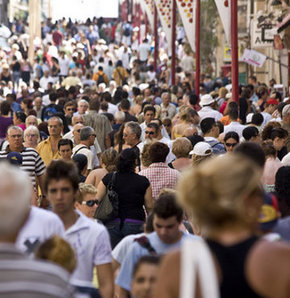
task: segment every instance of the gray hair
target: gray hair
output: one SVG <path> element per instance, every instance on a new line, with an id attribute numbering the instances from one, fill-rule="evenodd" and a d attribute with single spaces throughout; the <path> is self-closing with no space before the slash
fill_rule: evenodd
<path id="1" fill-rule="evenodd" d="M 114 119 L 117 121 L 124 121 L 125 119 L 125 113 L 122 111 L 117 111 L 114 115 Z"/>
<path id="2" fill-rule="evenodd" d="M 8 137 L 11 131 L 12 130 L 16 130 L 20 132 L 21 132 L 22 136 L 23 134 L 23 130 L 18 126 L 10 126 L 7 131 L 7 132 Z"/>
<path id="3" fill-rule="evenodd" d="M 56 116 L 51 116 L 53 117 L 49 118 L 47 122 L 48 122 L 53 119 L 56 120 L 58 120 L 61 126 L 63 126 L 63 121 L 60 117 Z"/>
<path id="4" fill-rule="evenodd" d="M 87 126 L 83 127 L 80 131 L 80 140 L 83 141 L 88 140 L 91 135 L 94 134 L 94 130 L 93 128 L 89 126 Z"/>
<path id="5" fill-rule="evenodd" d="M 32 125 L 31 125 L 27 127 L 24 132 L 24 141 L 25 139 L 25 138 L 30 131 L 32 131 L 32 132 L 37 134 L 38 138 L 37 142 L 41 141 L 40 140 L 40 133 L 37 127 L 36 127 Z"/>
<path id="6" fill-rule="evenodd" d="M 0 165 L 0 241 L 9 237 L 17 235 L 24 223 L 29 213 L 30 207 L 30 201 L 32 193 L 32 186 L 31 181 L 27 173 L 19 168 L 11 165 L 3 161 Z"/>
<path id="7" fill-rule="evenodd" d="M 88 108 L 89 104 L 88 101 L 84 99 L 80 99 L 78 102 L 78 107 L 79 105 L 79 104 L 84 103 L 87 105 Z"/>
<path id="8" fill-rule="evenodd" d="M 171 97 L 169 92 L 168 92 L 164 92 L 161 94 L 161 98 L 162 100 L 164 96 L 167 95 L 168 95 L 171 100 Z"/>
<path id="9" fill-rule="evenodd" d="M 142 131 L 140 126 L 137 122 L 131 121 L 129 123 L 128 121 L 125 125 L 125 127 L 129 127 L 131 131 L 132 134 L 136 134 L 136 136 L 139 140 L 140 139 Z"/>
<path id="10" fill-rule="evenodd" d="M 29 115 L 29 117 L 28 115 L 25 121 L 25 125 L 28 126 L 29 124 L 28 125 L 28 120 L 32 118 L 37 121 L 35 122 L 38 123 L 37 118 L 37 117 L 33 115 Z"/>

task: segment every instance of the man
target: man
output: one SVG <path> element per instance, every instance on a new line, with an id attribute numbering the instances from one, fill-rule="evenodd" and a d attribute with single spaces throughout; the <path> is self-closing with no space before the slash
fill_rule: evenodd
<path id="1" fill-rule="evenodd" d="M 5 151 L 0 151 L 0 159 L 7 159 L 7 155 L 11 152 L 19 152 L 22 156 L 22 163 L 20 167 L 23 170 L 27 172 L 31 180 L 34 189 L 36 185 L 36 178 L 42 192 L 44 189 L 44 179 L 45 165 L 42 159 L 36 150 L 32 148 L 27 148 L 23 146 L 23 132 L 21 128 L 17 126 L 11 126 L 7 132 L 7 140 L 9 144 Z"/>
<path id="2" fill-rule="evenodd" d="M 92 79 L 93 80 L 95 81 L 97 86 L 102 83 L 105 83 L 107 87 L 109 80 L 107 76 L 103 71 L 103 67 L 99 65 L 98 70 L 93 76 Z"/>
<path id="3" fill-rule="evenodd" d="M 88 171 L 90 171 L 94 169 L 94 156 L 91 150 L 90 151 L 90 147 L 94 145 L 94 140 L 95 142 L 96 135 L 92 127 L 87 126 L 80 129 L 80 143 L 73 148 L 73 156 L 77 154 L 84 154 L 87 158 L 88 164 L 87 162 L 87 167 Z"/>
<path id="4" fill-rule="evenodd" d="M 144 117 L 144 122 L 141 123 L 140 126 L 142 130 L 142 133 L 141 138 L 143 142 L 145 139 L 145 133 L 146 127 L 155 117 L 156 111 L 155 107 L 151 105 L 146 105 L 143 111 Z"/>
<path id="5" fill-rule="evenodd" d="M 53 83 L 54 81 L 52 77 L 51 78 L 49 70 L 45 70 L 43 74 L 43 75 L 39 81 L 39 83 L 40 87 L 44 90 L 47 90 L 48 88 L 48 83 Z"/>
<path id="6" fill-rule="evenodd" d="M 63 129 L 63 123 L 61 119 L 58 117 L 54 116 L 48 120 L 48 128 L 49 134 L 50 136 L 45 140 L 39 143 L 37 147 L 37 150 L 39 154 L 44 162 L 47 167 L 53 159 L 59 159 L 60 157 L 58 149 L 58 143 L 61 138 L 61 133 Z"/>
<path id="7" fill-rule="evenodd" d="M 75 106 L 74 102 L 70 101 L 66 102 L 63 109 L 64 111 L 64 115 L 67 123 L 70 129 L 71 129 L 72 122 L 72 118 L 75 110 Z"/>
<path id="8" fill-rule="evenodd" d="M 77 110 L 78 111 L 73 114 L 75 115 L 82 115 L 86 114 L 89 106 L 89 103 L 84 99 L 82 99 L 78 101 Z"/>
<path id="9" fill-rule="evenodd" d="M 148 57 L 150 54 L 151 48 L 148 42 L 148 40 L 149 39 L 145 38 L 140 46 L 139 45 L 138 52 L 138 57 L 141 63 L 142 64 L 146 65 L 147 63 Z"/>
<path id="10" fill-rule="evenodd" d="M 119 106 L 120 110 L 124 112 L 125 114 L 125 122 L 134 121 L 134 122 L 138 122 L 138 119 L 134 116 L 129 113 L 130 109 L 130 103 L 128 99 L 122 99 Z"/>
<path id="11" fill-rule="evenodd" d="M 55 93 L 50 93 L 49 96 L 50 104 L 43 109 L 42 111 L 42 115 L 41 117 L 42 121 L 46 121 L 50 119 L 52 116 L 56 116 L 58 114 L 63 114 L 63 110 L 61 106 L 57 105 L 56 106 L 57 94 Z"/>
<path id="12" fill-rule="evenodd" d="M 113 298 L 113 278 L 111 262 L 111 251 L 109 235 L 105 227 L 93 221 L 74 208 L 77 194 L 79 177 L 77 168 L 73 163 L 69 163 L 62 160 L 54 160 L 47 169 L 45 181 L 45 188 L 48 200 L 51 202 L 53 212 L 57 214 L 63 222 L 65 229 L 65 237 L 75 250 L 77 258 L 77 267 L 72 276 L 72 281 L 91 282 L 93 278 L 93 270 L 96 265 L 100 293 L 103 298 Z"/>
<path id="13" fill-rule="evenodd" d="M 193 237 L 180 231 L 179 226 L 182 221 L 183 214 L 183 210 L 177 203 L 174 194 L 162 194 L 155 203 L 153 209 L 153 220 L 154 232 L 148 235 L 147 238 L 152 248 L 153 247 L 157 254 L 166 254 L 168 251 L 179 248 L 183 240 L 188 237 Z M 149 255 L 148 249 L 135 242 L 131 247 L 127 254 L 125 259 L 121 267 L 121 269 L 116 281 L 116 284 L 121 287 L 120 298 L 125 298 L 131 286 L 130 284 L 132 278 L 134 265 L 135 265 L 139 258 L 145 255 Z"/>
<path id="14" fill-rule="evenodd" d="M 94 186 L 90 184 L 80 183 L 79 186 L 79 195 L 78 195 L 76 200 L 75 207 L 86 216 L 93 219 L 97 206 L 97 202 L 96 198 L 97 190 Z"/>
<path id="15" fill-rule="evenodd" d="M 100 107 L 100 103 L 97 99 L 93 99 L 90 101 L 89 108 L 89 113 L 84 115 L 83 117 L 85 125 L 93 128 L 96 134 L 99 145 L 101 149 L 101 151 L 103 151 L 111 146 L 110 138 L 109 134 L 112 130 L 110 123 L 107 117 L 98 113 Z"/>
<path id="16" fill-rule="evenodd" d="M 218 140 L 219 134 L 219 128 L 214 118 L 206 118 L 202 120 L 200 124 L 201 130 L 203 134 L 205 142 L 206 142 L 212 147 L 214 155 L 215 154 L 221 154 L 226 153 L 226 150 L 224 145 Z"/>
<path id="17" fill-rule="evenodd" d="M 115 113 L 119 111 L 118 107 L 116 106 L 118 105 L 112 104 L 112 97 L 110 92 L 106 91 L 104 92 L 103 92 L 102 96 L 102 100 L 106 101 L 108 104 L 108 113 L 110 113 L 114 115 L 115 115 Z"/>
<path id="18" fill-rule="evenodd" d="M 288 137 L 286 141 L 286 144 L 288 152 L 290 152 L 290 104 L 288 104 L 283 108 L 282 113 L 282 128 L 283 128 L 288 131 Z"/>
<path id="19" fill-rule="evenodd" d="M 176 170 L 171 168 L 165 163 L 167 155 L 169 154 L 169 147 L 165 144 L 160 142 L 156 142 L 151 145 L 149 149 L 149 153 L 150 159 L 152 163 L 148 168 L 139 172 L 139 174 L 145 176 L 150 182 L 152 189 L 152 194 L 153 200 L 156 200 L 162 188 L 166 188 L 175 189 L 177 184 L 180 173 Z"/>
<path id="20" fill-rule="evenodd" d="M 175 115 L 177 113 L 175 105 L 169 102 L 171 101 L 170 94 L 169 92 L 163 92 L 161 95 L 162 102 L 161 107 L 161 112 L 160 116 L 161 120 L 168 118 L 172 119 Z"/>
<path id="21" fill-rule="evenodd" d="M 42 113 L 43 107 L 44 109 L 42 98 L 40 94 L 37 94 L 35 98 L 34 99 L 34 106 L 33 108 L 36 112 L 38 120 L 39 119 L 41 119 Z"/>
<path id="22" fill-rule="evenodd" d="M 195 66 L 195 62 L 193 57 L 190 55 L 190 51 L 189 50 L 185 50 L 185 54 L 181 60 L 180 64 L 184 72 L 191 74 L 193 74 Z"/>
<path id="23" fill-rule="evenodd" d="M 63 160 L 68 161 L 72 160 L 71 159 L 73 146 L 73 142 L 69 139 L 61 139 L 58 143 L 58 148 L 59 154 Z"/>
<path id="24" fill-rule="evenodd" d="M 261 113 L 263 116 L 264 120 L 262 126 L 263 127 L 272 119 L 272 115 L 277 108 L 279 103 L 276 99 L 271 99 L 267 100 L 264 111 L 261 112 Z"/>
<path id="25" fill-rule="evenodd" d="M 36 126 L 37 128 L 38 124 L 37 117 L 33 115 L 30 115 L 26 118 L 25 123 L 26 127 L 30 126 L 33 125 L 31 126 Z"/>
<path id="26" fill-rule="evenodd" d="M 222 117 L 223 115 L 219 112 L 214 109 L 214 108 L 216 105 L 216 101 L 212 97 L 210 94 L 206 94 L 202 96 L 199 103 L 202 108 L 201 109 L 198 113 L 200 117 L 200 120 L 202 120 L 205 118 L 213 118 L 216 120 L 214 121 L 219 121 Z"/>
<path id="27" fill-rule="evenodd" d="M 259 134 L 259 130 L 254 126 L 249 126 L 245 128 L 242 133 L 243 137 L 246 140 L 244 141 L 255 142 L 259 144 L 261 143 L 261 138 Z"/>
<path id="28" fill-rule="evenodd" d="M 229 124 L 224 126 L 224 132 L 225 134 L 230 131 L 232 131 L 236 132 L 239 136 L 240 138 L 242 137 L 242 133 L 246 126 L 241 124 L 240 123 L 238 120 L 239 113 L 238 108 L 238 106 L 236 102 L 232 102 L 231 105 L 233 106 L 229 109 L 228 113 L 230 122 Z"/>
<path id="29" fill-rule="evenodd" d="M 69 273 L 58 266 L 48 262 L 33 260 L 17 249 L 14 244 L 21 229 L 29 215 L 30 210 L 31 188 L 30 180 L 27 174 L 18 168 L 1 162 L 0 169 L 0 285 L 0 297 L 29 297 L 33 298 L 40 297 L 73 297 L 72 289 L 69 285 Z"/>
<path id="30" fill-rule="evenodd" d="M 140 143 L 141 131 L 140 125 L 136 122 L 132 121 L 128 122 L 126 122 L 125 125 L 123 133 L 123 138 L 125 142 L 125 144 L 131 147 L 131 148 L 135 147 Z"/>

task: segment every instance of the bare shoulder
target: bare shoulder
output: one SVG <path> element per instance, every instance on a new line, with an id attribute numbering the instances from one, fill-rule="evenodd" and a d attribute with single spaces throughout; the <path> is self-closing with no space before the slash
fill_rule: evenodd
<path id="1" fill-rule="evenodd" d="M 178 298 L 179 296 L 180 265 L 181 255 L 180 251 L 176 251 L 166 255 L 162 260 L 159 271 L 156 288 L 154 295 L 154 298 Z"/>
<path id="2" fill-rule="evenodd" d="M 246 275 L 251 285 L 257 292 L 263 296 L 272 297 L 290 297 L 290 245 L 283 242 L 271 242 L 264 240 L 260 240 L 253 248 L 248 257 L 246 267 Z"/>

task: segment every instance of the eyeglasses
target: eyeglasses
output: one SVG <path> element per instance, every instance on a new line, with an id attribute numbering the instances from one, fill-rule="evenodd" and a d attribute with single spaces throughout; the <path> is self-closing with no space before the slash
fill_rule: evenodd
<path id="1" fill-rule="evenodd" d="M 233 147 L 237 145 L 239 143 L 226 143 L 224 144 L 228 147 Z"/>
<path id="2" fill-rule="evenodd" d="M 11 138 L 22 138 L 22 135 L 20 134 L 18 135 L 10 135 Z"/>
<path id="3" fill-rule="evenodd" d="M 34 134 L 28 134 L 25 136 L 30 137 L 36 137 L 38 135 Z"/>
<path id="4" fill-rule="evenodd" d="M 153 135 L 154 133 L 155 132 L 149 131 L 145 131 L 145 134 Z"/>
<path id="5" fill-rule="evenodd" d="M 96 204 L 97 206 L 99 203 L 99 201 L 97 200 L 89 200 L 87 201 L 82 201 L 82 205 L 87 205 L 88 207 L 92 207 Z"/>

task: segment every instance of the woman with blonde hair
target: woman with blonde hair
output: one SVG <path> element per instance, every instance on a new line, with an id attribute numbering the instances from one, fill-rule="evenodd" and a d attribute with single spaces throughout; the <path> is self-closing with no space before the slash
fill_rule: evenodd
<path id="1" fill-rule="evenodd" d="M 192 149 L 192 145 L 190 141 L 186 138 L 182 137 L 177 139 L 173 142 L 172 148 L 172 152 L 176 157 L 176 159 L 168 164 L 168 166 L 179 171 L 181 171 L 191 166 L 191 161 L 189 155 Z"/>
<path id="2" fill-rule="evenodd" d="M 205 160 L 211 158 L 213 154 L 213 151 L 211 146 L 206 142 L 198 142 L 190 153 L 191 156 L 192 154 L 192 163 L 193 167 L 197 166 Z"/>
<path id="3" fill-rule="evenodd" d="M 133 100 L 133 104 L 135 105 L 131 106 L 130 110 L 130 114 L 134 116 L 138 117 L 142 111 L 142 104 L 144 100 L 144 97 L 141 95 L 136 96 Z"/>
<path id="4" fill-rule="evenodd" d="M 28 147 L 36 149 L 37 146 L 40 141 L 40 134 L 38 128 L 32 125 L 26 128 L 24 132 L 24 141 L 23 145 L 26 147 Z"/>
<path id="5" fill-rule="evenodd" d="M 208 283 L 206 288 L 211 288 L 216 285 L 217 294 L 213 296 L 202 296 L 202 291 L 199 286 L 204 285 L 199 276 L 197 290 L 190 295 L 185 294 L 186 289 L 190 291 L 196 283 L 195 277 L 188 275 L 184 277 L 184 270 L 190 266 L 194 266 L 190 259 L 184 259 L 185 250 L 165 256 L 159 272 L 159 279 L 157 283 L 155 297 L 161 298 L 194 297 L 233 297 L 237 298 L 252 297 L 288 297 L 290 281 L 290 246 L 282 242 L 272 242 L 259 239 L 256 235 L 257 224 L 260 214 L 263 199 L 263 195 L 260 184 L 262 170 L 252 162 L 243 156 L 233 153 L 210 160 L 193 169 L 185 175 L 178 186 L 179 198 L 186 210 L 189 210 L 201 225 L 206 241 L 199 240 L 209 252 L 208 257 L 212 270 L 207 271 L 212 277 L 217 276 L 214 283 Z M 194 255 L 196 242 L 192 241 L 186 247 L 191 248 L 192 256 L 198 262 L 202 256 Z M 186 284 L 182 282 L 186 279 Z"/>
<path id="6" fill-rule="evenodd" d="M 105 175 L 116 170 L 117 151 L 113 148 L 109 148 L 102 153 L 101 156 L 100 160 L 101 168 L 96 169 L 90 172 L 88 176 L 85 181 L 86 184 L 91 184 L 96 187 L 97 187 L 99 183 Z"/>

